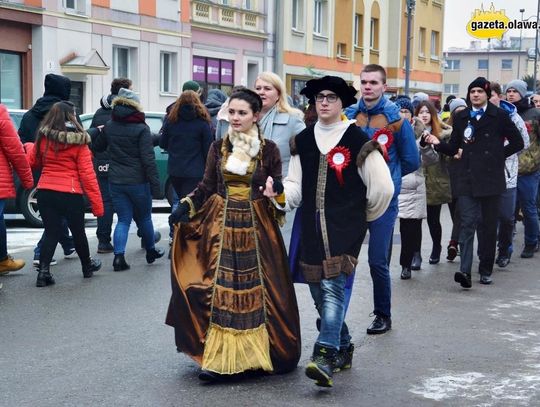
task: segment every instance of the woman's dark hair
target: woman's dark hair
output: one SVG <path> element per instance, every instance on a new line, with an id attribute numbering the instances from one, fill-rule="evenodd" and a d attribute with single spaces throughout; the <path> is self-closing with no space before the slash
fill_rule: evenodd
<path id="1" fill-rule="evenodd" d="M 206 108 L 201 101 L 197 93 L 191 90 L 185 90 L 179 97 L 167 115 L 167 120 L 173 123 L 177 122 L 179 118 L 179 114 L 181 110 L 182 106 L 187 105 L 193 106 L 198 117 L 210 123 L 211 119 L 209 114 Z"/>
<path id="2" fill-rule="evenodd" d="M 241 89 L 236 91 L 232 93 L 229 99 L 229 103 L 234 99 L 238 99 L 247 102 L 250 106 L 253 113 L 257 113 L 261 111 L 262 107 L 262 100 L 258 94 L 253 91 L 249 89 L 245 88 L 246 89 Z"/>
<path id="3" fill-rule="evenodd" d="M 428 100 L 423 101 L 419 102 L 415 109 L 414 116 L 418 117 L 418 115 L 422 107 L 426 107 L 430 113 L 431 119 L 431 123 L 432 134 L 439 138 L 440 138 L 442 130 L 442 126 L 436 109 L 432 102 Z"/>
<path id="4" fill-rule="evenodd" d="M 42 121 L 36 139 L 34 151 L 38 160 L 42 160 L 41 153 L 41 144 L 44 137 L 48 147 L 50 131 L 53 130 L 60 132 L 74 131 L 75 132 L 84 132 L 85 130 L 78 121 L 75 112 L 75 105 L 69 101 L 61 101 L 55 103 L 51 108 Z M 55 146 L 55 151 L 58 151 L 58 146 Z"/>

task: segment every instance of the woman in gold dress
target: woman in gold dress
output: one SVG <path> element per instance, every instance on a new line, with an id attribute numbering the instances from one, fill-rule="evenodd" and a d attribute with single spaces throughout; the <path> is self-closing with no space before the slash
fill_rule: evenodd
<path id="1" fill-rule="evenodd" d="M 210 382 L 248 371 L 263 371 L 273 373 L 283 373 L 295 369 L 300 356 L 300 333 L 298 309 L 283 242 L 278 225 L 280 214 L 262 193 L 267 177 L 271 176 L 280 185 L 282 168 L 279 151 L 274 142 L 265 139 L 256 123 L 263 103 L 257 94 L 246 88 L 231 94 L 228 110 L 230 125 L 226 138 L 212 143 L 207 159 L 204 178 L 195 190 L 182 200 L 177 210 L 171 215 L 170 222 L 176 224 L 171 260 L 172 292 L 166 323 L 174 327 L 177 349 L 191 357 L 201 365 L 200 379 Z"/>

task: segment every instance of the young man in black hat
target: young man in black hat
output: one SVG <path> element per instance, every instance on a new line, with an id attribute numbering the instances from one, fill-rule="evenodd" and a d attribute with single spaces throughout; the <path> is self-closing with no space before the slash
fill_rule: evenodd
<path id="1" fill-rule="evenodd" d="M 462 151 L 461 159 L 455 161 L 456 181 L 453 188 L 458 198 L 458 207 L 461 219 L 460 244 L 461 256 L 460 271 L 455 273 L 454 280 L 464 288 L 472 288 L 471 276 L 474 236 L 478 220 L 481 219 L 482 233 L 478 236 L 480 261 L 479 270 L 481 284 L 491 284 L 491 278 L 495 257 L 497 233 L 497 221 L 500 195 L 506 190 L 505 169 L 505 158 L 523 149 L 523 139 L 507 113 L 489 102 L 491 91 L 489 80 L 479 76 L 468 86 L 467 103 L 469 107 L 456 114 L 449 143 L 442 142 L 434 136 L 427 136 L 426 142 L 434 145 L 436 150 L 453 157 L 461 147 Z M 505 146 L 505 138 L 509 143 Z"/>
<path id="2" fill-rule="evenodd" d="M 315 102 L 318 119 L 317 123 L 307 128 L 291 140 L 291 158 L 288 175 L 283 185 L 268 178 L 265 191 L 266 196 L 275 198 L 278 207 L 289 210 L 302 204 L 301 236 L 310 236 L 301 240 L 300 255 L 300 267 L 309 287 L 321 320 L 320 332 L 314 348 L 312 360 L 306 368 L 306 375 L 320 386 L 329 387 L 333 385 L 332 378 L 333 372 L 351 366 L 353 349 L 345 319 L 345 284 L 348 277 L 354 271 L 361 246 L 367 230 L 367 222 L 376 218 L 384 213 L 392 197 L 394 189 L 389 170 L 382 156 L 377 150 L 382 149 L 377 141 L 370 141 L 366 134 L 357 128 L 353 120 L 342 121 L 341 115 L 343 107 L 355 103 L 356 90 L 339 77 L 327 76 L 322 78 L 308 81 L 301 93 Z"/>

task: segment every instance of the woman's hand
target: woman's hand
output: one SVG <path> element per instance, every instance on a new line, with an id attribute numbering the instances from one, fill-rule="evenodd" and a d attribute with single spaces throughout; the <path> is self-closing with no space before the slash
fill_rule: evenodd
<path id="1" fill-rule="evenodd" d="M 268 175 L 266 182 L 265 187 L 261 186 L 259 188 L 260 191 L 263 191 L 263 195 L 269 198 L 272 198 L 278 195 L 274 190 L 274 181 L 272 177 Z"/>
<path id="2" fill-rule="evenodd" d="M 440 140 L 435 136 L 431 134 L 428 134 L 424 139 L 425 143 L 433 145 L 437 145 L 440 144 Z"/>

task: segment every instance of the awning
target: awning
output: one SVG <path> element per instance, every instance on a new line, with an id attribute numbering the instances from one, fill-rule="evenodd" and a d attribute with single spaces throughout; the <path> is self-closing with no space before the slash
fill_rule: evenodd
<path id="1" fill-rule="evenodd" d="M 65 73 L 95 75 L 106 75 L 110 67 L 105 62 L 99 53 L 95 49 L 91 49 L 89 53 L 84 56 L 79 56 L 73 52 L 63 58 L 60 62 L 62 72 Z"/>

